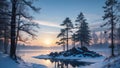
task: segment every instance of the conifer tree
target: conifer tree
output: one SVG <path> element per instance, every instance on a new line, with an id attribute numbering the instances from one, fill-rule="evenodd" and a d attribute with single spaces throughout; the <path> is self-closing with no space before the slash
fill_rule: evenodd
<path id="1" fill-rule="evenodd" d="M 81 46 L 83 46 L 85 44 L 89 44 L 91 38 L 90 35 L 90 31 L 88 26 L 88 22 L 87 24 L 85 17 L 84 19 L 84 16 L 82 12 L 78 15 L 76 22 L 78 22 L 77 27 L 78 28 L 77 33 L 78 41 L 81 42 Z"/>
<path id="2" fill-rule="evenodd" d="M 116 23 L 117 16 L 116 13 L 117 0 L 106 0 L 105 5 L 104 7 L 103 5 L 104 11 L 103 21 L 104 20 L 108 21 L 104 24 L 103 25 L 103 26 L 110 25 L 112 26 L 110 28 L 111 32 L 111 46 L 110 44 L 111 52 L 111 56 L 114 56 L 114 30 L 116 26 L 117 21 Z"/>
<path id="3" fill-rule="evenodd" d="M 68 44 L 69 38 L 69 33 L 70 31 L 73 27 L 73 25 L 70 19 L 69 18 L 68 16 L 63 22 L 61 25 L 62 26 L 66 27 L 63 29 L 65 29 L 66 41 L 67 51 L 68 49 L 68 48 L 69 42 Z"/>

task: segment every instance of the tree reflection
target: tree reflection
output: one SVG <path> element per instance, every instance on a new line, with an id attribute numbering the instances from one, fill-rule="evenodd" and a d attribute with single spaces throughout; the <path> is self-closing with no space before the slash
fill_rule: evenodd
<path id="1" fill-rule="evenodd" d="M 55 68 L 69 68 L 70 65 L 72 68 L 73 68 L 77 67 L 89 65 L 94 63 L 92 62 L 87 62 L 75 60 L 62 60 L 54 59 L 50 59 L 50 60 L 53 64 L 54 62 Z"/>

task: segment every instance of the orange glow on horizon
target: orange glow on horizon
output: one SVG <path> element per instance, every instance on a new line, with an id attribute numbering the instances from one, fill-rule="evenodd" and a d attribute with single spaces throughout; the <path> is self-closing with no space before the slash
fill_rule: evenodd
<path id="1" fill-rule="evenodd" d="M 30 43 L 28 43 L 28 45 L 37 45 L 37 46 L 51 47 L 51 46 L 56 46 L 56 40 L 58 40 L 56 37 L 52 37 L 52 36 L 51 37 L 47 37 L 47 38 L 46 37 L 38 37 L 36 40 L 31 40 Z M 52 37 L 52 38 L 51 37 Z"/>
<path id="2" fill-rule="evenodd" d="M 45 43 L 43 44 L 50 45 L 52 44 L 52 40 L 50 39 L 45 39 L 43 42 Z"/>

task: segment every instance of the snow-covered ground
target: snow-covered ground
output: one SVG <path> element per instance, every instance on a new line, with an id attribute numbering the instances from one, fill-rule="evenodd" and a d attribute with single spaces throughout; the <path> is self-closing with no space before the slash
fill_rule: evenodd
<path id="1" fill-rule="evenodd" d="M 106 63 L 103 68 L 120 68 L 120 55 L 118 55 L 118 56 L 106 59 L 105 62 Z"/>
<path id="2" fill-rule="evenodd" d="M 23 62 L 25 61 L 19 60 L 17 61 L 20 63 L 17 63 L 13 60 L 7 55 L 6 54 L 0 53 L 0 68 L 45 68 L 47 67 L 39 64 L 27 63 Z"/>
<path id="3" fill-rule="evenodd" d="M 81 68 L 120 68 L 120 56 L 116 56 L 116 57 L 105 59 L 95 63 L 96 64 L 91 64 L 90 66 L 80 67 Z M 94 61 L 94 59 L 91 60 Z M 83 60 L 84 60 L 84 59 L 83 58 Z"/>

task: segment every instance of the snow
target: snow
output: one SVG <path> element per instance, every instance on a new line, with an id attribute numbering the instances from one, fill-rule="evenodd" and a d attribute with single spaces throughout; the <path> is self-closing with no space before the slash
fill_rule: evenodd
<path id="1" fill-rule="evenodd" d="M 88 66 L 80 67 L 81 68 L 103 68 L 103 67 L 105 64 L 104 59 L 106 58 L 101 57 L 99 58 L 91 58 L 93 59 L 87 58 L 83 58 L 82 61 L 88 61 L 95 62 L 95 63 Z"/>
<path id="2" fill-rule="evenodd" d="M 98 59 L 96 63 L 94 64 L 88 65 L 90 66 L 80 67 L 81 68 L 120 68 L 120 54 L 119 56 L 111 58 L 109 58 L 105 60 L 98 61 L 100 59 Z M 89 58 L 90 61 L 94 61 L 95 59 L 90 60 Z M 84 59 L 83 58 L 83 60 L 84 60 Z M 88 61 L 88 60 L 87 59 L 87 61 Z"/>
<path id="3" fill-rule="evenodd" d="M 86 48 L 75 48 L 75 47 L 67 51 L 55 52 L 53 53 L 52 51 L 50 54 L 44 55 L 35 56 L 34 58 L 45 59 L 71 59 L 74 60 L 72 59 L 76 60 L 80 60 L 85 58 L 86 59 L 90 59 L 99 58 L 103 58 L 103 56 L 93 51 L 90 51 Z"/>
<path id="4" fill-rule="evenodd" d="M 16 63 L 14 62 L 16 61 L 14 61 L 7 56 L 8 55 L 2 55 L 4 54 L 0 53 L 0 67 L 5 68 L 19 68 L 18 64 Z"/>
<path id="5" fill-rule="evenodd" d="M 17 63 L 13 60 L 6 54 L 4 54 L 0 52 L 0 68 L 47 68 L 47 67 L 39 64 L 29 63 L 27 63 L 21 60 L 18 60 L 19 63 Z"/>
<path id="6" fill-rule="evenodd" d="M 88 57 L 84 57 L 80 54 L 81 55 L 74 56 L 70 56 L 66 57 L 62 55 L 57 57 L 53 57 L 46 55 L 42 55 L 36 56 L 33 58 L 44 59 L 65 59 L 66 60 L 67 59 L 78 60 L 82 61 L 80 60 L 85 61 L 92 61 L 94 62 L 101 61 L 106 58 L 102 56 L 100 57 L 94 57 L 96 58 Z M 95 60 L 93 60 L 93 59 L 94 59 Z"/>
<path id="7" fill-rule="evenodd" d="M 92 64 L 88 66 L 80 67 L 77 68 L 103 68 L 103 64 L 104 66 L 103 62 L 99 62 L 99 63 Z"/>
<path id="8" fill-rule="evenodd" d="M 109 68 L 107 67 L 112 68 L 120 68 L 120 55 L 118 55 L 118 56 L 110 58 L 109 58 L 104 62 L 106 63 L 103 68 Z"/>

